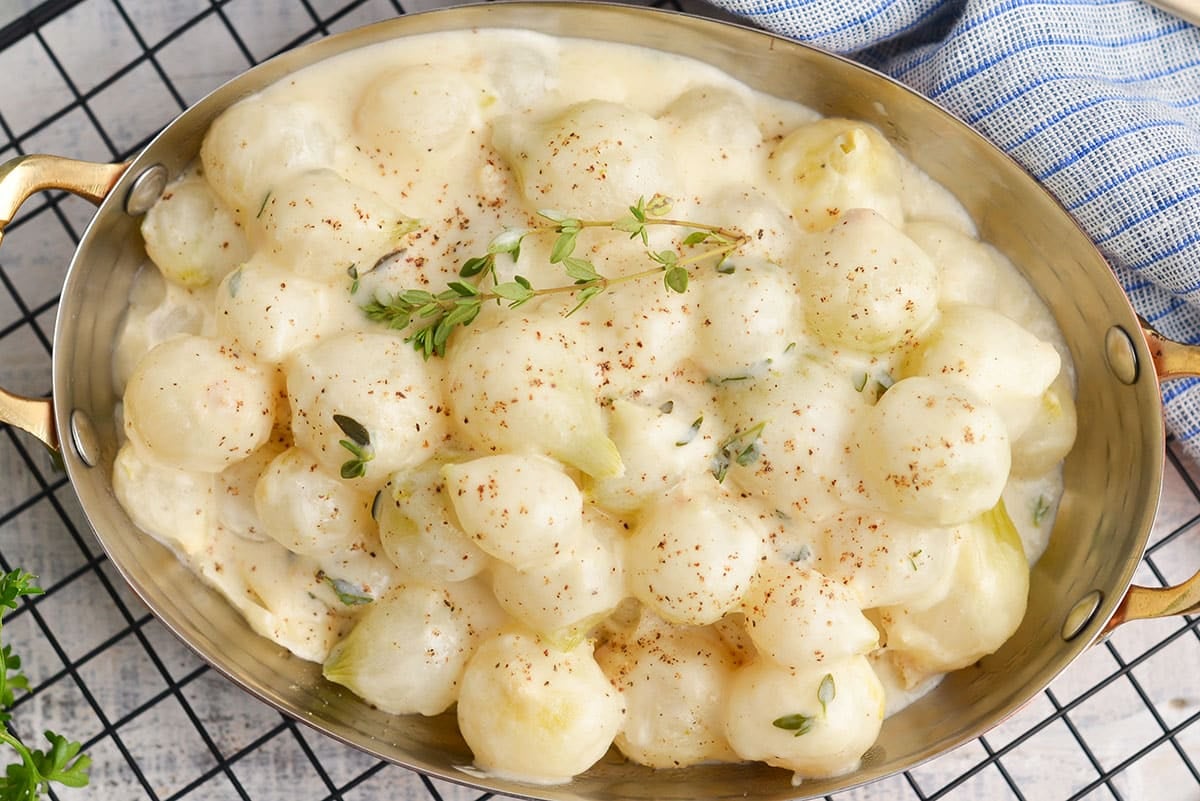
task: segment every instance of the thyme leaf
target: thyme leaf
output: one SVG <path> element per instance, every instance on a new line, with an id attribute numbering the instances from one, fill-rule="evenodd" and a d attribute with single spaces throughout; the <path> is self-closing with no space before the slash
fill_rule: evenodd
<path id="1" fill-rule="evenodd" d="M 549 258 L 549 261 L 553 264 L 561 263 L 565 259 L 571 256 L 575 248 L 579 231 L 573 228 L 560 234 L 553 244 Z"/>
<path id="2" fill-rule="evenodd" d="M 664 195 L 656 193 L 643 207 L 646 213 L 655 217 L 662 217 L 671 212 L 673 204 L 672 199 Z M 641 199 L 638 204 L 641 205 Z"/>
<path id="3" fill-rule="evenodd" d="M 914 571 L 919 569 L 916 559 L 923 553 L 923 549 L 919 549 L 909 553 L 908 557 L 911 566 Z"/>
<path id="4" fill-rule="evenodd" d="M 685 268 L 677 266 L 673 266 L 665 271 L 664 282 L 668 288 L 680 294 L 685 293 L 687 289 L 690 275 Z"/>
<path id="5" fill-rule="evenodd" d="M 896 381 L 888 372 L 872 375 L 864 371 L 856 374 L 854 378 L 854 389 L 859 392 L 865 392 L 869 387 L 876 403 Z"/>
<path id="6" fill-rule="evenodd" d="M 675 251 L 669 250 L 665 250 L 650 254 L 651 259 L 669 269 L 675 267 L 678 262 L 678 255 Z"/>
<path id="7" fill-rule="evenodd" d="M 519 257 L 521 244 L 530 229 L 510 229 L 503 232 L 492 240 L 487 249 L 487 255 L 494 255 L 501 253 L 509 253 L 515 262 Z"/>
<path id="8" fill-rule="evenodd" d="M 519 275 L 513 281 L 496 285 L 492 290 L 494 294 L 500 298 L 510 301 L 510 309 L 526 302 L 536 295 L 530 283 Z"/>
<path id="9" fill-rule="evenodd" d="M 601 277 L 591 262 L 587 260 L 571 256 L 563 258 L 562 263 L 568 276 L 574 279 L 578 282 L 590 282 L 595 281 Z"/>
<path id="10" fill-rule="evenodd" d="M 1051 507 L 1049 502 L 1044 495 L 1039 495 L 1033 510 L 1033 525 L 1040 526 L 1046 516 L 1049 512 Z"/>
<path id="11" fill-rule="evenodd" d="M 822 715 L 827 715 L 827 704 L 836 698 L 836 688 L 833 677 L 831 673 L 826 673 L 823 677 L 818 688 L 817 696 L 822 708 Z"/>
<path id="12" fill-rule="evenodd" d="M 339 444 L 351 453 L 351 458 L 341 465 L 340 474 L 343 479 L 350 480 L 363 477 L 366 473 L 366 466 L 375 456 L 368 430 L 360 423 L 347 415 L 334 414 L 333 419 L 335 423 L 349 439 L 339 440 Z"/>
<path id="13" fill-rule="evenodd" d="M 334 414 L 333 419 L 335 423 L 344 434 L 360 446 L 370 446 L 370 437 L 369 433 L 363 425 L 356 420 L 348 416 L 339 414 Z"/>
<path id="14" fill-rule="evenodd" d="M 364 592 L 361 588 L 346 580 L 334 578 L 320 571 L 319 578 L 331 587 L 333 591 L 343 605 L 350 606 L 364 605 L 373 602 L 374 598 Z"/>
<path id="15" fill-rule="evenodd" d="M 581 308 L 593 297 L 603 291 L 604 286 L 598 283 L 587 287 L 581 290 L 578 295 L 578 301 L 576 305 L 565 314 L 569 317 Z"/>
<path id="16" fill-rule="evenodd" d="M 704 419 L 702 414 L 693 421 L 690 427 L 681 439 L 675 442 L 676 447 L 682 447 L 691 443 L 699 433 Z"/>
<path id="17" fill-rule="evenodd" d="M 889 373 L 885 373 L 875 377 L 875 399 L 877 402 L 896 381 Z"/>
<path id="18" fill-rule="evenodd" d="M 489 254 L 484 256 L 469 258 L 461 267 L 459 273 L 460 277 L 473 277 L 479 275 L 489 268 L 493 261 L 493 254 Z"/>
<path id="19" fill-rule="evenodd" d="M 815 717 L 796 713 L 779 717 L 772 721 L 772 725 L 780 729 L 793 732 L 793 736 L 798 737 L 808 733 L 812 728 L 815 722 Z"/>

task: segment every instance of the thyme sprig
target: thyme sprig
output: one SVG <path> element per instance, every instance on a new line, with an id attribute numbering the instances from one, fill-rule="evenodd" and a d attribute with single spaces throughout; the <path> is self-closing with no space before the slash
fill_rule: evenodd
<path id="1" fill-rule="evenodd" d="M 565 315 L 569 317 L 597 295 L 617 285 L 661 275 L 668 291 L 686 292 L 691 276 L 689 266 L 717 258 L 718 270 L 728 255 L 746 243 L 749 237 L 734 229 L 666 217 L 672 203 L 659 194 L 647 201 L 641 197 L 621 218 L 602 220 L 583 220 L 552 210 L 540 210 L 533 227 L 506 230 L 492 240 L 483 255 L 468 258 L 458 271 L 462 280 L 449 282 L 446 289 L 436 293 L 420 289 L 406 289 L 389 296 L 377 296 L 361 308 L 368 318 L 396 330 L 411 330 L 406 340 L 426 358 L 444 355 L 450 335 L 455 329 L 471 325 L 488 301 L 514 309 L 535 298 L 559 294 L 574 294 L 577 302 Z M 669 226 L 692 229 L 675 250 L 646 251 L 655 267 L 617 277 L 601 276 L 592 261 L 575 255 L 579 234 L 588 227 L 627 233 L 649 247 L 648 227 Z M 496 269 L 497 257 L 503 254 L 517 262 L 526 236 L 554 233 L 548 262 L 560 266 L 573 283 L 546 287 L 534 287 L 526 277 L 516 274 L 511 281 L 500 281 Z M 697 252 L 682 252 L 703 245 L 708 246 Z M 481 283 L 490 279 L 490 289 Z"/>

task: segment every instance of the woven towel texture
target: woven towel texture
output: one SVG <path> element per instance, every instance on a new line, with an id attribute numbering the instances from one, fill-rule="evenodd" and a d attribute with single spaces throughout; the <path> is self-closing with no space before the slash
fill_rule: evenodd
<path id="1" fill-rule="evenodd" d="M 772 31 L 849 55 L 898 79 L 944 106 L 1009 153 L 1059 198 L 1105 254 L 1138 312 L 1170 338 L 1200 344 L 1200 29 L 1138 1 L 1125 0 L 968 0 L 959 3 L 930 0 L 713 0 L 718 5 Z M 1200 381 L 1188 378 L 1163 385 L 1164 409 L 1168 426 L 1194 459 L 1200 460 Z"/>

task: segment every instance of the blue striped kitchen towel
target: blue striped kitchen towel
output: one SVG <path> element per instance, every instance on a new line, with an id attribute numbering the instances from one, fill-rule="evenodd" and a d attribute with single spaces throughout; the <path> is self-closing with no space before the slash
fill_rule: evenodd
<path id="1" fill-rule="evenodd" d="M 1200 28 L 1137 0 L 717 0 L 712 2 L 767 29 L 853 57 L 900 80 L 944 106 L 1009 153 L 1058 197 L 1106 255 L 1137 311 L 1168 337 L 1200 344 Z M 1162 394 L 1168 426 L 1194 460 L 1200 461 L 1200 381 L 1189 379 L 1165 383 Z"/>

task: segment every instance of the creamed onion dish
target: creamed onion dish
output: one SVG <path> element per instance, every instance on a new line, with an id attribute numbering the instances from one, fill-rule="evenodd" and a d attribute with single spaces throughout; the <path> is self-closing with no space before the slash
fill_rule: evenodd
<path id="1" fill-rule="evenodd" d="M 299 72 L 226 110 L 208 130 L 198 160 L 172 183 L 141 224 L 147 253 L 115 351 L 123 443 L 114 466 L 114 490 L 133 521 L 227 598 L 254 628 L 387 713 L 437 715 L 453 709 L 479 772 L 550 784 L 584 772 L 614 746 L 629 760 L 660 769 L 717 761 L 764 761 L 805 780 L 853 772 L 887 717 L 953 672 L 998 649 L 1024 617 L 1030 566 L 1045 548 L 1061 489 L 1061 464 L 1075 437 L 1072 363 L 1051 315 L 1011 263 L 983 241 L 954 197 L 915 168 L 875 128 L 754 92 L 711 66 L 652 50 L 503 29 L 421 35 L 342 54 Z"/>

